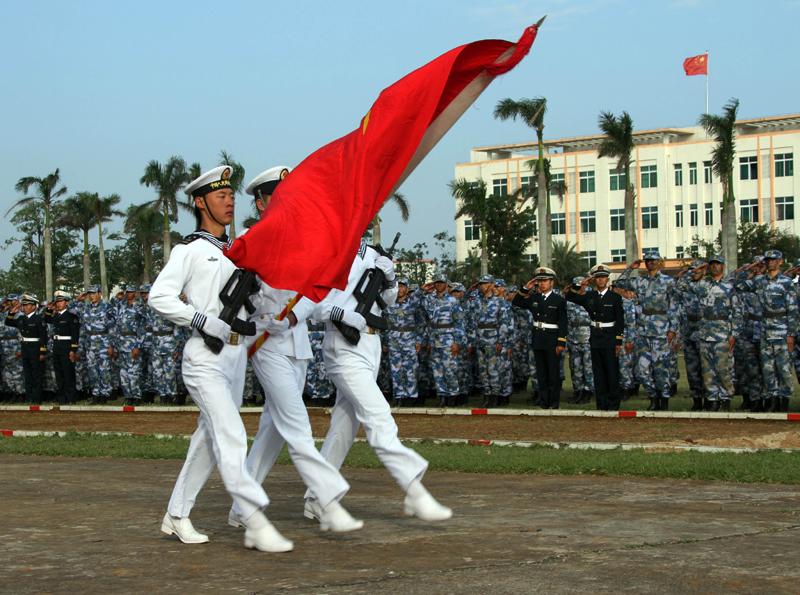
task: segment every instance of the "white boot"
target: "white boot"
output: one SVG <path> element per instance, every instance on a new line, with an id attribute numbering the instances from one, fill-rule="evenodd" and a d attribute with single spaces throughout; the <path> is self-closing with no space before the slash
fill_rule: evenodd
<path id="1" fill-rule="evenodd" d="M 231 507 L 228 517 L 228 524 L 232 527 L 241 528 L 245 528 L 244 522 L 241 518 L 235 511 L 233 507 Z"/>
<path id="2" fill-rule="evenodd" d="M 363 521 L 354 519 L 350 514 L 338 501 L 334 500 L 326 508 L 322 509 L 321 514 L 319 518 L 321 531 L 331 531 L 337 533 L 343 533 L 361 529 L 364 525 Z"/>
<path id="3" fill-rule="evenodd" d="M 435 499 L 422 484 L 420 480 L 416 479 L 409 485 L 404 502 L 404 511 L 407 516 L 415 516 L 420 519 L 428 522 L 446 520 L 451 518 L 453 513 L 451 509 L 440 504 Z"/>
<path id="4" fill-rule="evenodd" d="M 293 542 L 284 538 L 268 520 L 261 511 L 257 511 L 247 519 L 244 541 L 244 546 L 249 549 L 256 549 L 261 551 L 274 553 L 287 552 L 293 550 Z"/>
<path id="5" fill-rule="evenodd" d="M 207 535 L 197 532 L 188 517 L 183 518 L 173 517 L 166 513 L 162 521 L 161 531 L 168 535 L 176 535 L 180 541 L 186 544 L 194 544 L 207 543 L 209 539 Z"/>

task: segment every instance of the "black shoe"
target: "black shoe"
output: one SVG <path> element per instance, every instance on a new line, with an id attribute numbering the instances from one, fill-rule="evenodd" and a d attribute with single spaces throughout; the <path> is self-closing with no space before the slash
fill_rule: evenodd
<path id="1" fill-rule="evenodd" d="M 647 411 L 657 411 L 659 403 L 658 402 L 658 398 L 649 397 L 649 401 L 650 399 L 650 404 L 648 408 L 647 407 Z"/>
<path id="2" fill-rule="evenodd" d="M 669 410 L 669 401 L 670 399 L 665 397 L 661 397 L 660 400 L 660 410 L 665 411 Z"/>
<path id="3" fill-rule="evenodd" d="M 702 411 L 703 409 L 703 402 L 701 398 L 693 398 L 693 404 L 691 410 L 692 411 Z"/>
<path id="4" fill-rule="evenodd" d="M 670 396 L 675 396 L 677 393 L 678 387 L 677 383 L 674 383 L 670 385 Z"/>
<path id="5" fill-rule="evenodd" d="M 790 401 L 789 397 L 781 397 L 780 400 L 780 412 L 784 412 L 788 413 L 789 407 L 789 401 Z"/>
<path id="6" fill-rule="evenodd" d="M 714 400 L 716 401 L 711 401 L 709 404 L 709 409 L 707 410 L 714 412 L 718 412 L 720 409 L 720 401 L 718 400 Z"/>
<path id="7" fill-rule="evenodd" d="M 447 403 L 447 401 L 446 397 L 440 397 L 439 400 L 439 407 L 443 408 L 446 407 Z"/>
<path id="8" fill-rule="evenodd" d="M 727 412 L 731 411 L 730 410 L 731 401 L 728 399 L 726 399 L 721 402 L 721 410 Z"/>

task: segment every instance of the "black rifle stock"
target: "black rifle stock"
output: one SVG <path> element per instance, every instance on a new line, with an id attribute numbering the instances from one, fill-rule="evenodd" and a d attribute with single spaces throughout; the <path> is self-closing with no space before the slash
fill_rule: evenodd
<path id="1" fill-rule="evenodd" d="M 256 310 L 249 297 L 259 291 L 259 283 L 254 273 L 240 269 L 237 269 L 229 278 L 219 296 L 223 306 L 219 318 L 230 326 L 232 331 L 241 335 L 252 336 L 256 335 L 256 328 L 254 323 L 237 318 L 238 311 L 244 306 L 250 315 Z M 221 353 L 225 343 L 219 338 L 211 336 L 200 331 L 205 343 L 215 354 Z"/>

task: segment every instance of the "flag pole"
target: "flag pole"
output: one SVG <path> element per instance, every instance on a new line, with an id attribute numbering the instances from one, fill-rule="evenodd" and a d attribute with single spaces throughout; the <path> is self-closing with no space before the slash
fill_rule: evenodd
<path id="1" fill-rule="evenodd" d="M 705 112 L 707 116 L 709 112 L 709 72 L 708 57 L 709 53 L 707 49 L 706 54 L 706 105 Z"/>

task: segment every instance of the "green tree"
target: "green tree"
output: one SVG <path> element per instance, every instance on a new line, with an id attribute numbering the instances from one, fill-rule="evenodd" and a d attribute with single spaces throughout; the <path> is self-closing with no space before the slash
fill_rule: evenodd
<path id="1" fill-rule="evenodd" d="M 83 253 L 82 255 L 83 283 L 82 287 L 84 291 L 91 283 L 90 268 L 90 252 L 89 231 L 96 226 L 93 209 L 93 195 L 88 192 L 80 192 L 68 198 L 63 203 L 63 212 L 56 222 L 56 226 L 82 232 Z"/>
<path id="2" fill-rule="evenodd" d="M 544 156 L 543 133 L 544 127 L 544 118 L 547 108 L 547 100 L 543 97 L 537 97 L 532 99 L 522 99 L 518 101 L 507 98 L 500 101 L 495 108 L 494 117 L 503 120 L 520 118 L 528 126 L 534 129 L 537 137 L 538 153 L 538 158 L 535 162 L 535 169 L 537 176 L 537 194 L 536 209 L 539 226 L 538 232 L 539 240 L 539 260 L 546 266 L 550 266 L 551 258 L 551 229 L 546 223 L 550 220 L 549 197 L 549 183 L 546 177 L 545 164 L 548 160 Z"/>
<path id="3" fill-rule="evenodd" d="M 109 222 L 115 216 L 122 216 L 124 213 L 114 208 L 122 199 L 116 194 L 101 197 L 96 193 L 92 193 L 90 199 L 91 209 L 98 231 L 98 245 L 100 272 L 100 284 L 103 297 L 108 295 L 108 283 L 105 253 L 103 238 L 103 224 Z"/>
<path id="4" fill-rule="evenodd" d="M 131 205 L 127 211 L 123 231 L 135 239 L 137 246 L 141 249 L 142 263 L 141 282 L 150 284 L 153 272 L 153 249 L 161 237 L 161 215 L 145 205 Z"/>
<path id="5" fill-rule="evenodd" d="M 403 222 L 407 222 L 409 218 L 409 205 L 403 194 L 397 193 L 393 193 L 384 203 L 382 208 L 386 206 L 389 202 L 393 202 L 398 208 Z M 369 227 L 371 229 L 372 243 L 376 245 L 381 244 L 382 239 L 381 230 L 381 221 L 380 212 L 376 214 Z"/>
<path id="6" fill-rule="evenodd" d="M 139 184 L 156 189 L 157 198 L 146 204 L 151 208 L 161 213 L 162 219 L 162 239 L 164 258 L 168 259 L 171 248 L 170 223 L 177 223 L 180 209 L 192 212 L 193 208 L 189 202 L 180 202 L 177 197 L 178 193 L 188 182 L 197 177 L 192 175 L 200 168 L 188 168 L 184 158 L 173 156 L 163 165 L 157 161 L 153 160 L 148 163 Z"/>
<path id="7" fill-rule="evenodd" d="M 738 228 L 737 236 L 738 250 L 738 262 L 744 263 L 749 262 L 757 255 L 761 255 L 769 249 L 778 249 L 783 253 L 785 262 L 792 264 L 800 257 L 800 238 L 793 234 L 777 228 L 773 228 L 768 224 L 761 224 L 741 222 Z"/>
<path id="8" fill-rule="evenodd" d="M 736 152 L 735 143 L 735 125 L 739 104 L 738 99 L 732 98 L 723 108 L 723 115 L 705 114 L 700 116 L 699 123 L 716 142 L 715 146 L 712 150 L 712 169 L 719 178 L 722 186 L 722 210 L 721 241 L 723 253 L 729 270 L 737 269 L 737 251 L 735 199 L 733 180 L 733 171 Z"/>
<path id="9" fill-rule="evenodd" d="M 601 144 L 598 153 L 598 157 L 607 157 L 617 159 L 616 171 L 624 173 L 625 181 L 624 209 L 625 213 L 625 235 L 626 257 L 631 261 L 639 258 L 638 241 L 637 237 L 638 223 L 635 210 L 635 195 L 631 173 L 631 164 L 634 145 L 633 132 L 633 122 L 628 112 L 623 111 L 619 118 L 610 112 L 601 112 L 599 119 L 599 127 L 606 137 Z"/>
<path id="10" fill-rule="evenodd" d="M 53 291 L 53 270 L 52 227 L 53 219 L 51 215 L 54 202 L 67 193 L 67 187 L 63 186 L 59 187 L 61 183 L 59 168 L 42 178 L 30 176 L 20 178 L 15 186 L 16 191 L 27 195 L 30 189 L 34 187 L 34 194 L 20 199 L 7 211 L 6 215 L 13 211 L 32 203 L 39 205 L 43 212 L 43 234 L 45 295 L 51 296 Z"/>
<path id="11" fill-rule="evenodd" d="M 232 168 L 230 180 L 235 196 L 240 196 L 243 190 L 245 175 L 245 169 L 243 165 L 234 159 L 232 155 L 225 150 L 221 150 L 219 156 L 219 165 L 228 165 Z M 236 223 L 235 216 L 230 225 L 229 233 L 230 237 L 236 237 Z"/>
<path id="12" fill-rule="evenodd" d="M 530 244 L 533 231 L 533 210 L 529 207 L 520 206 L 524 202 L 519 192 L 512 194 L 493 194 L 488 197 L 487 219 L 485 229 L 490 254 L 492 274 L 511 282 L 519 281 L 525 268 L 525 254 Z"/>
<path id="13" fill-rule="evenodd" d="M 566 241 L 562 242 L 557 240 L 553 242 L 553 256 L 552 267 L 556 273 L 557 277 L 557 282 L 559 287 L 571 283 L 572 278 L 585 274 L 585 264 L 582 260 L 579 253 L 575 251 L 575 245 Z"/>
<path id="14" fill-rule="evenodd" d="M 481 180 L 472 182 L 465 179 L 460 179 L 449 182 L 450 193 L 457 200 L 456 219 L 465 216 L 471 217 L 474 226 L 479 227 L 480 239 L 480 275 L 488 274 L 489 262 L 489 252 L 487 242 L 486 226 L 488 217 L 488 201 L 486 184 Z"/>

